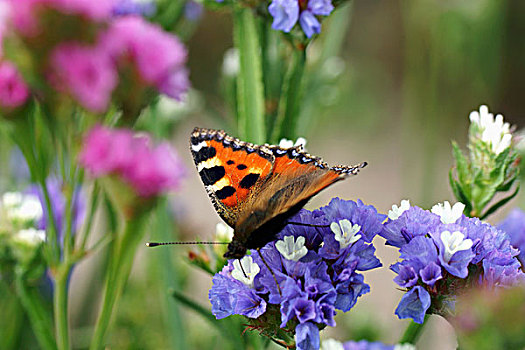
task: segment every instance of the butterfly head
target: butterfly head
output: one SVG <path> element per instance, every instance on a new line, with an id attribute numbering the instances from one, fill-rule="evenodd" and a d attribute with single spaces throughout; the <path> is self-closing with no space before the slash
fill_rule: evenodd
<path id="1" fill-rule="evenodd" d="M 239 242 L 240 241 L 233 240 L 232 242 L 228 244 L 228 250 L 224 255 L 225 258 L 230 259 L 239 259 L 245 256 L 247 250 L 246 246 Z"/>

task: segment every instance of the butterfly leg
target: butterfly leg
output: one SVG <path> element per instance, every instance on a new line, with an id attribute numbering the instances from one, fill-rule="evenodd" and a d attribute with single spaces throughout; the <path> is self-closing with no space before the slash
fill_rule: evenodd
<path id="1" fill-rule="evenodd" d="M 261 259 L 272 275 L 275 282 L 277 286 L 278 291 L 280 296 L 282 297 L 282 294 L 280 286 L 273 271 L 268 264 L 263 256 L 260 248 L 257 248 L 257 252 L 258 252 Z"/>
<path id="2" fill-rule="evenodd" d="M 326 225 L 309 224 L 297 222 L 287 222 L 287 224 L 300 226 L 315 227 L 330 227 L 330 225 L 324 224 Z"/>

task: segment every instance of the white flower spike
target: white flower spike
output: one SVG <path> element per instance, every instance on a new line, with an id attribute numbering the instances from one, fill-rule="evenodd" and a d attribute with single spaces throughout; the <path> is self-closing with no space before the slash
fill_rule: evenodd
<path id="1" fill-rule="evenodd" d="M 396 204 L 392 205 L 392 209 L 388 211 L 388 218 L 391 220 L 395 220 L 399 218 L 402 214 L 410 208 L 410 204 L 409 200 L 402 200 L 400 205 L 399 208 Z"/>
<path id="2" fill-rule="evenodd" d="M 475 124 L 479 130 L 482 141 L 490 145 L 491 149 L 496 155 L 499 154 L 511 146 L 512 135 L 510 132 L 510 127 L 509 123 L 504 123 L 503 116 L 499 113 L 494 119 L 494 115 L 490 113 L 486 105 L 481 105 L 478 113 L 478 111 L 471 112 L 469 117 L 472 124 Z"/>
<path id="3" fill-rule="evenodd" d="M 251 288 L 253 287 L 254 279 L 260 271 L 260 267 L 254 262 L 252 256 L 244 256 L 239 263 L 239 259 L 234 260 L 233 264 L 234 268 L 231 273 L 232 277 L 243 283 Z"/>
<path id="4" fill-rule="evenodd" d="M 443 257 L 444 261 L 448 263 L 454 254 L 459 251 L 468 250 L 473 246 L 473 241 L 470 239 L 465 239 L 465 236 L 461 232 L 457 231 L 451 233 L 448 231 L 443 231 L 440 237 L 445 249 Z"/>
<path id="5" fill-rule="evenodd" d="M 331 230 L 335 235 L 335 240 L 339 242 L 341 250 L 343 249 L 359 240 L 361 238 L 361 234 L 356 234 L 361 230 L 361 226 L 357 224 L 352 225 L 350 221 L 346 219 L 338 221 L 338 223 L 332 222 L 330 226 Z"/>
<path id="6" fill-rule="evenodd" d="M 393 350 L 416 350 L 416 346 L 408 343 L 403 343 L 405 344 L 397 344 L 395 345 Z"/>
<path id="7" fill-rule="evenodd" d="M 340 342 L 334 339 L 327 339 L 322 341 L 321 350 L 344 350 L 343 344 Z"/>
<path id="8" fill-rule="evenodd" d="M 308 250 L 305 245 L 305 237 L 301 236 L 297 237 L 297 239 L 293 236 L 285 236 L 283 240 L 278 240 L 275 244 L 276 249 L 278 250 L 285 259 L 290 260 L 297 261 L 307 254 Z"/>
<path id="9" fill-rule="evenodd" d="M 444 224 L 448 224 L 455 223 L 461 216 L 464 210 L 465 206 L 463 203 L 459 202 L 455 203 L 452 207 L 448 201 L 444 201 L 444 203 L 438 203 L 432 207 L 431 212 L 441 217 L 441 222 Z"/>
<path id="10" fill-rule="evenodd" d="M 3 194 L 2 199 L 2 205 L 6 208 L 13 208 L 18 206 L 22 203 L 23 195 L 19 192 L 7 192 Z"/>

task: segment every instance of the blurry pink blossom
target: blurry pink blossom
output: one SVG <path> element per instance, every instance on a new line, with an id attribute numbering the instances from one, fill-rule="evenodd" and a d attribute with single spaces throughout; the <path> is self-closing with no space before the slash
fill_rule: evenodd
<path id="1" fill-rule="evenodd" d="M 137 136 L 131 130 L 123 129 L 109 129 L 101 126 L 97 126 L 88 133 L 85 140 L 83 149 L 80 155 L 80 163 L 95 177 L 114 175 L 120 177 L 123 181 L 132 186 L 139 196 L 148 197 L 159 195 L 168 190 L 175 188 L 179 185 L 185 169 L 178 156 L 167 142 L 154 147 L 149 137 L 145 135 Z"/>
<path id="2" fill-rule="evenodd" d="M 98 21 L 111 18 L 112 10 L 116 2 L 115 0 L 23 0 L 7 0 L 10 6 L 11 18 L 13 24 L 17 31 L 27 36 L 33 36 L 39 33 L 39 16 L 42 10 L 48 9 L 52 9 L 67 15 L 76 15 L 83 16 L 91 20 Z"/>
<path id="3" fill-rule="evenodd" d="M 29 97 L 29 89 L 15 66 L 11 62 L 3 61 L 0 64 L 0 107 L 11 108 L 19 107 L 25 103 Z"/>
<path id="4" fill-rule="evenodd" d="M 66 43 L 59 46 L 52 52 L 50 61 L 51 63 L 51 80 L 58 89 L 67 91 L 85 108 L 98 113 L 103 112 L 107 109 L 113 89 L 117 86 L 117 73 L 111 60 L 104 50 L 96 46 L 91 47 L 78 45 L 73 43 Z"/>
<path id="5" fill-rule="evenodd" d="M 154 86 L 162 92 L 173 98 L 180 99 L 189 87 L 188 73 L 184 66 L 187 56 L 186 49 L 176 36 L 166 32 L 156 25 L 150 23 L 140 17 L 129 16 L 116 19 L 102 38 L 102 42 L 116 62 L 132 61 L 144 82 Z"/>

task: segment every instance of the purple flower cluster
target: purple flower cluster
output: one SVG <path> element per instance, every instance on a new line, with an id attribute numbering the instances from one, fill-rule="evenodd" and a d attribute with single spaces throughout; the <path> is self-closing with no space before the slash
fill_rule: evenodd
<path id="1" fill-rule="evenodd" d="M 334 9 L 331 0 L 273 0 L 269 5 L 268 9 L 274 20 L 272 25 L 272 29 L 281 30 L 289 33 L 298 21 L 306 36 L 309 38 L 315 34 L 319 34 L 321 30 L 321 25 L 317 16 L 328 16 Z"/>
<path id="2" fill-rule="evenodd" d="M 476 218 L 468 218 L 459 211 L 450 208 L 449 204 L 445 201 L 445 210 L 439 205 L 434 207 L 431 213 L 416 206 L 411 207 L 400 214 L 390 216 L 380 235 L 387 239 L 387 244 L 400 248 L 400 261 L 390 267 L 398 275 L 393 279 L 399 286 L 408 290 L 401 300 L 395 312 L 401 318 L 411 318 L 421 324 L 427 311 L 432 305 L 434 313 L 451 306 L 447 304 L 463 288 L 476 283 L 490 286 L 511 286 L 524 280 L 524 274 L 520 269 L 521 265 L 516 258 L 519 252 L 511 246 L 506 233 Z M 445 305 L 437 305 L 439 299 Z"/>
<path id="3" fill-rule="evenodd" d="M 376 209 L 361 202 L 346 201 L 336 198 L 326 206 L 312 212 L 303 209 L 288 221 L 295 223 L 325 225 L 321 227 L 312 227 L 294 224 L 288 224 L 278 235 L 276 242 L 269 242 L 260 252 L 272 271 L 269 271 L 258 252 L 252 251 L 251 255 L 240 260 L 230 260 L 227 266 L 213 278 L 213 286 L 209 294 L 213 314 L 218 318 L 223 318 L 233 314 L 239 314 L 251 318 L 257 318 L 266 312 L 268 304 L 280 305 L 280 328 L 295 330 L 297 349 L 319 349 L 319 326 L 326 325 L 335 326 L 334 316 L 337 310 L 348 311 L 355 305 L 358 297 L 369 292 L 370 288 L 364 281 L 363 275 L 358 272 L 373 269 L 382 265 L 374 255 L 375 249 L 371 241 L 381 230 L 385 216 L 378 213 Z"/>
<path id="4" fill-rule="evenodd" d="M 498 225 L 498 229 L 505 231 L 509 235 L 512 246 L 518 248 L 520 251 L 519 258 L 523 266 L 525 266 L 525 212 L 520 209 L 514 208 L 510 213 L 503 222 Z"/>
<path id="5" fill-rule="evenodd" d="M 155 1 L 122 0 L 117 0 L 113 8 L 113 16 L 137 15 L 146 16 L 150 16 L 154 14 L 156 10 L 156 5 Z"/>
<path id="6" fill-rule="evenodd" d="M 190 84 L 186 63 L 187 51 L 177 37 L 139 16 L 123 14 L 131 11 L 131 1 L 103 0 L 98 1 L 84 0 L 41 0 L 19 1 L 9 0 L 12 28 L 7 28 L 8 36 L 18 35 L 26 45 L 29 51 L 34 49 L 35 59 L 34 65 L 46 83 L 61 93 L 68 94 L 81 105 L 92 112 L 101 113 L 107 110 L 113 96 L 118 104 L 133 104 L 142 105 L 141 101 L 151 95 L 151 90 L 160 92 L 178 100 L 182 99 Z M 11 86 L 13 91 L 11 99 L 16 102 L 22 98 L 24 94 L 20 84 Z M 86 33 L 73 40 L 66 32 Z M 85 21 L 65 20 L 69 16 L 81 16 Z M 54 16 L 47 16 L 50 10 L 54 12 Z M 119 16 L 112 16 L 114 11 L 118 12 Z M 134 114 L 139 112 L 129 108 Z M 45 27 L 40 22 L 46 23 Z"/>
<path id="7" fill-rule="evenodd" d="M 154 147 L 150 138 L 145 135 L 137 136 L 131 130 L 123 129 L 112 130 L 101 126 L 97 126 L 89 132 L 85 140 L 83 149 L 80 155 L 80 162 L 95 177 L 115 175 L 131 186 L 139 196 L 144 197 L 156 196 L 179 185 L 184 172 L 184 167 L 178 156 L 168 143 L 163 143 Z"/>

